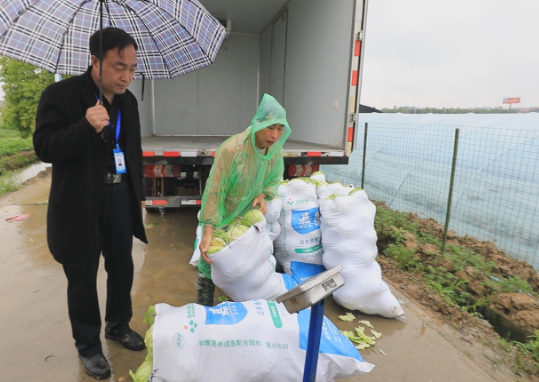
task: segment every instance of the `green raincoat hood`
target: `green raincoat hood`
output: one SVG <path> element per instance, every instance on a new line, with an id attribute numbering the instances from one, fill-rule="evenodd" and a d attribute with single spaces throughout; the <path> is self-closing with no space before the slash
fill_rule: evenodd
<path id="1" fill-rule="evenodd" d="M 280 152 L 291 133 L 290 127 L 286 118 L 286 111 L 276 99 L 270 95 L 264 94 L 259 106 L 254 117 L 252 118 L 250 126 L 245 130 L 245 134 L 250 137 L 253 147 L 256 147 L 255 140 L 256 139 L 255 134 L 267 127 L 276 124 L 280 124 L 284 126 L 283 134 L 279 140 L 268 148 L 266 155 L 261 155 L 255 150 L 256 153 L 266 159 L 273 157 L 276 153 Z"/>
<path id="2" fill-rule="evenodd" d="M 219 228 L 227 225 L 235 218 L 242 215 L 249 210 L 254 199 L 263 192 L 267 199 L 273 199 L 284 174 L 283 147 L 291 132 L 286 116 L 286 111 L 274 97 L 265 93 L 250 125 L 246 130 L 227 139 L 218 149 L 206 184 L 201 207 L 200 222 Z M 281 124 L 285 127 L 283 133 L 279 140 L 269 147 L 265 155 L 261 155 L 256 149 L 255 140 L 255 133 L 273 124 Z"/>

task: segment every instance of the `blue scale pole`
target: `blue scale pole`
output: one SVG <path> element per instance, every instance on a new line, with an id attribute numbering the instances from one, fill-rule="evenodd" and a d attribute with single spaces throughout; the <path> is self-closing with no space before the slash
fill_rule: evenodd
<path id="1" fill-rule="evenodd" d="M 319 353 L 322 328 L 324 315 L 325 299 L 323 299 L 311 307 L 311 312 L 309 325 L 307 349 L 306 356 L 303 379 L 303 382 L 314 382 L 316 378 L 317 365 Z"/>

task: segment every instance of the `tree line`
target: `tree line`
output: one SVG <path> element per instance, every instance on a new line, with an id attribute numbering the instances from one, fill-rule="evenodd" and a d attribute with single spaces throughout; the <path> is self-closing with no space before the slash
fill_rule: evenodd
<path id="1" fill-rule="evenodd" d="M 533 112 L 531 111 L 539 112 L 539 107 L 531 108 L 525 108 L 511 107 L 511 109 L 499 106 L 495 108 L 482 107 L 480 108 L 445 108 L 423 107 L 423 108 L 411 106 L 395 107 L 391 108 L 383 108 L 380 110 L 384 113 L 392 113 L 415 114 L 426 114 L 430 113 L 435 114 L 465 114 L 469 113 L 484 114 L 497 114 L 510 113 Z"/>
<path id="2" fill-rule="evenodd" d="M 0 110 L 2 121 L 1 127 L 18 130 L 20 134 L 23 138 L 29 137 L 35 129 L 35 119 L 37 108 L 41 94 L 48 85 L 54 82 L 54 74 L 18 60 L 9 58 L 4 56 L 0 56 L 0 79 L 3 83 L 4 97 L 4 102 Z"/>
<path id="3" fill-rule="evenodd" d="M 0 109 L 1 117 L 1 127 L 18 130 L 22 137 L 29 137 L 35 129 L 35 116 L 41 94 L 46 87 L 54 82 L 54 74 L 18 60 L 0 56 L 0 79 L 5 95 L 3 104 Z M 396 107 L 390 108 L 384 108 L 380 110 L 385 113 L 424 114 L 430 113 L 437 114 L 444 114 L 489 113 L 518 113 L 525 110 L 520 108 L 504 108 L 500 106 L 495 108 L 439 108 L 406 106 Z M 526 110 L 539 112 L 539 107 Z"/>

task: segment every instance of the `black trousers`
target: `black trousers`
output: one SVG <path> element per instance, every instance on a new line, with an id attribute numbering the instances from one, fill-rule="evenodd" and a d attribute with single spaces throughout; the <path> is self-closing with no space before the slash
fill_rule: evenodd
<path id="1" fill-rule="evenodd" d="M 90 257 L 85 269 L 63 266 L 68 282 L 68 309 L 75 345 L 80 355 L 86 357 L 90 357 L 102 351 L 100 338 L 101 324 L 101 317 L 96 284 L 101 252 L 104 258 L 104 266 L 107 273 L 107 292 L 105 320 L 106 324 L 105 331 L 113 330 L 128 325 L 132 317 L 131 289 L 133 282 L 134 269 L 132 255 L 133 232 L 132 223 L 132 198 L 128 183 L 124 182 L 115 184 L 108 184 L 104 186 L 97 224 L 97 231 Z"/>

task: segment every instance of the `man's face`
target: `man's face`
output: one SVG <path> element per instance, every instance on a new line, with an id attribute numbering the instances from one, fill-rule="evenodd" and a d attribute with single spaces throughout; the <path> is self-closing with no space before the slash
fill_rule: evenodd
<path id="1" fill-rule="evenodd" d="M 137 57 L 135 48 L 131 45 L 127 46 L 120 52 L 116 49 L 112 49 L 106 52 L 103 62 L 102 74 L 103 94 L 106 97 L 112 99 L 115 94 L 124 94 L 133 78 L 137 64 Z M 98 79 L 99 75 L 99 61 L 96 56 L 92 56 L 92 64 Z"/>

